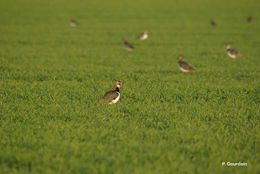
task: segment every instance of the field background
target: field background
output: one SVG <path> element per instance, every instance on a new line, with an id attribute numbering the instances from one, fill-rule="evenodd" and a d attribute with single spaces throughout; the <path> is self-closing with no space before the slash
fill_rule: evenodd
<path id="1" fill-rule="evenodd" d="M 63 173 L 123 173 L 127 174 L 140 173 L 198 173 L 244 173 L 255 174 L 260 172 L 260 131 L 259 120 L 260 106 L 260 0 L 193 0 L 146 0 L 94 0 L 90 1 L 76 0 L 72 1 L 52 0 L 0 0 L 0 170 L 0 174 L 19 173 Z M 115 106 L 97 106 L 96 101 L 113 85 L 115 78 L 123 81 L 121 99 Z M 178 54 L 183 54 L 191 64 L 198 70 L 191 74 L 183 74 L 178 71 L 176 62 Z M 228 41 L 243 54 L 243 58 L 233 61 L 226 56 L 224 45 Z M 249 167 L 221 167 L 221 161 L 240 162 L 247 162 Z M 126 38 L 137 47 L 135 51 L 128 52 L 122 48 L 122 38 Z M 150 38 L 144 42 L 136 41 L 135 36 L 146 29 L 150 31 Z M 74 28 L 68 25 L 69 18 L 77 19 L 80 24 Z M 217 27 L 213 28 L 209 23 L 210 18 L 216 19 Z M 253 18 L 252 24 L 246 23 L 246 19 L 250 14 Z"/>

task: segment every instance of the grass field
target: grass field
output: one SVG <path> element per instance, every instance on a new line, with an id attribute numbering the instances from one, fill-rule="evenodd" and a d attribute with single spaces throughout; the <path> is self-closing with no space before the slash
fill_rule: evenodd
<path id="1" fill-rule="evenodd" d="M 68 2 L 60 0 L 47 1 L 31 0 L 0 0 L 0 7 L 0 140 L 0 174 L 23 173 L 51 173 L 55 174 L 78 173 L 122 173 L 126 174 L 183 173 L 214 173 L 218 174 L 241 173 L 256 174 L 260 172 L 260 67 L 260 4 L 258 0 L 215 0 L 167 0 L 163 1 L 149 0 L 113 0 L 107 1 L 95 0 L 88 2 L 77 0 Z M 120 101 L 114 105 L 97 106 L 96 101 L 113 85 L 115 78 L 123 81 Z M 183 74 L 178 70 L 176 62 L 178 54 L 183 54 L 190 63 L 196 68 L 196 72 L 189 74 Z M 228 41 L 241 52 L 243 58 L 232 60 L 226 56 L 224 45 Z M 127 39 L 137 47 L 134 51 L 128 52 L 122 48 L 122 38 Z M 141 42 L 135 39 L 136 35 L 146 29 L 150 32 L 150 37 L 147 41 Z M 223 167 L 221 162 L 246 162 L 248 167 Z M 77 19 L 80 24 L 73 28 L 67 24 L 70 18 Z M 209 21 L 212 17 L 217 23 L 216 27 L 209 26 Z M 252 23 L 246 23 L 246 19 L 250 14 L 253 18 Z"/>

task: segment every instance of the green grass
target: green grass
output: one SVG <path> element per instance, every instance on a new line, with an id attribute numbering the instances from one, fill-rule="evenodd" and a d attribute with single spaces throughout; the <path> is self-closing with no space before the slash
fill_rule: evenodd
<path id="1" fill-rule="evenodd" d="M 15 1 L 0 0 L 0 7 L 0 138 L 0 173 L 54 173 L 88 173 L 92 174 L 99 173 L 170 173 L 217 173 L 246 173 L 255 174 L 260 172 L 260 128 L 259 124 L 260 102 L 260 10 L 260 3 L 256 0 L 220 0 L 216 1 L 204 0 L 127 1 L 112 0 L 108 1 L 94 0 L 90 2 L 79 0 L 68 2 L 60 0 L 47 1 L 31 0 Z M 97 106 L 96 101 L 113 85 L 115 78 L 123 81 L 120 101 L 116 105 L 106 106 Z M 178 54 L 183 54 L 190 63 L 196 67 L 197 71 L 191 74 L 183 74 L 178 71 L 176 63 Z M 225 55 L 224 45 L 228 41 L 243 54 L 243 58 L 233 61 Z M 221 167 L 221 161 L 240 162 L 248 162 L 248 167 Z M 129 52 L 122 49 L 122 38 L 126 38 L 136 46 L 136 50 Z M 150 30 L 150 38 L 144 42 L 135 41 L 136 35 L 146 29 Z M 79 27 L 71 28 L 68 24 L 70 17 L 79 20 Z M 217 27 L 213 28 L 208 24 L 211 18 L 216 19 Z M 244 21 L 249 14 L 253 16 L 253 21 L 250 25 Z"/>

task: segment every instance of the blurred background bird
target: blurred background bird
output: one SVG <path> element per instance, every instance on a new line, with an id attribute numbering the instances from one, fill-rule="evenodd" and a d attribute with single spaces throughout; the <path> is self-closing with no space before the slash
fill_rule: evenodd
<path id="1" fill-rule="evenodd" d="M 251 23 L 253 19 L 252 16 L 248 16 L 246 20 L 248 23 Z"/>
<path id="2" fill-rule="evenodd" d="M 78 22 L 74 19 L 70 19 L 69 21 L 69 25 L 72 27 L 76 27 L 78 24 Z"/>
<path id="3" fill-rule="evenodd" d="M 146 29 L 145 31 L 138 35 L 137 38 L 138 39 L 142 41 L 146 40 L 147 38 L 148 40 L 148 35 L 149 37 L 148 32 Z"/>
<path id="4" fill-rule="evenodd" d="M 212 18 L 210 21 L 210 25 L 214 27 L 218 25 L 216 23 Z"/>

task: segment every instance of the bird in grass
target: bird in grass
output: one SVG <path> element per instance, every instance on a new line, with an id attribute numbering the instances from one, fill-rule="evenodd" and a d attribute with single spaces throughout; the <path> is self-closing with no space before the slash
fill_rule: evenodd
<path id="1" fill-rule="evenodd" d="M 69 25 L 72 27 L 76 27 L 78 24 L 78 22 L 74 19 L 70 19 L 69 21 Z"/>
<path id="2" fill-rule="evenodd" d="M 225 46 L 227 55 L 231 58 L 234 59 L 238 58 L 240 55 L 238 51 L 236 49 L 232 48 L 230 44 L 226 44 Z"/>
<path id="3" fill-rule="evenodd" d="M 98 103 L 101 104 L 114 104 L 118 102 L 120 97 L 120 89 L 122 85 L 122 82 L 120 81 L 116 81 L 116 82 L 113 89 L 105 93 L 103 97 L 100 99 Z"/>
<path id="4" fill-rule="evenodd" d="M 146 40 L 147 38 L 148 40 L 148 35 L 149 37 L 148 32 L 147 30 L 143 32 L 137 36 L 137 40 L 138 39 L 142 41 Z"/>
<path id="5" fill-rule="evenodd" d="M 124 40 L 123 46 L 126 50 L 131 51 L 134 49 L 134 46 L 128 42 L 129 41 Z"/>
<path id="6" fill-rule="evenodd" d="M 194 71 L 194 69 L 191 65 L 187 63 L 188 62 L 184 60 L 183 56 L 180 55 L 178 58 L 178 63 L 180 71 L 186 73 Z"/>
<path id="7" fill-rule="evenodd" d="M 248 23 L 251 23 L 253 19 L 252 16 L 248 16 L 246 20 Z"/>
<path id="8" fill-rule="evenodd" d="M 214 27 L 218 25 L 216 23 L 212 18 L 210 21 L 210 25 Z"/>

